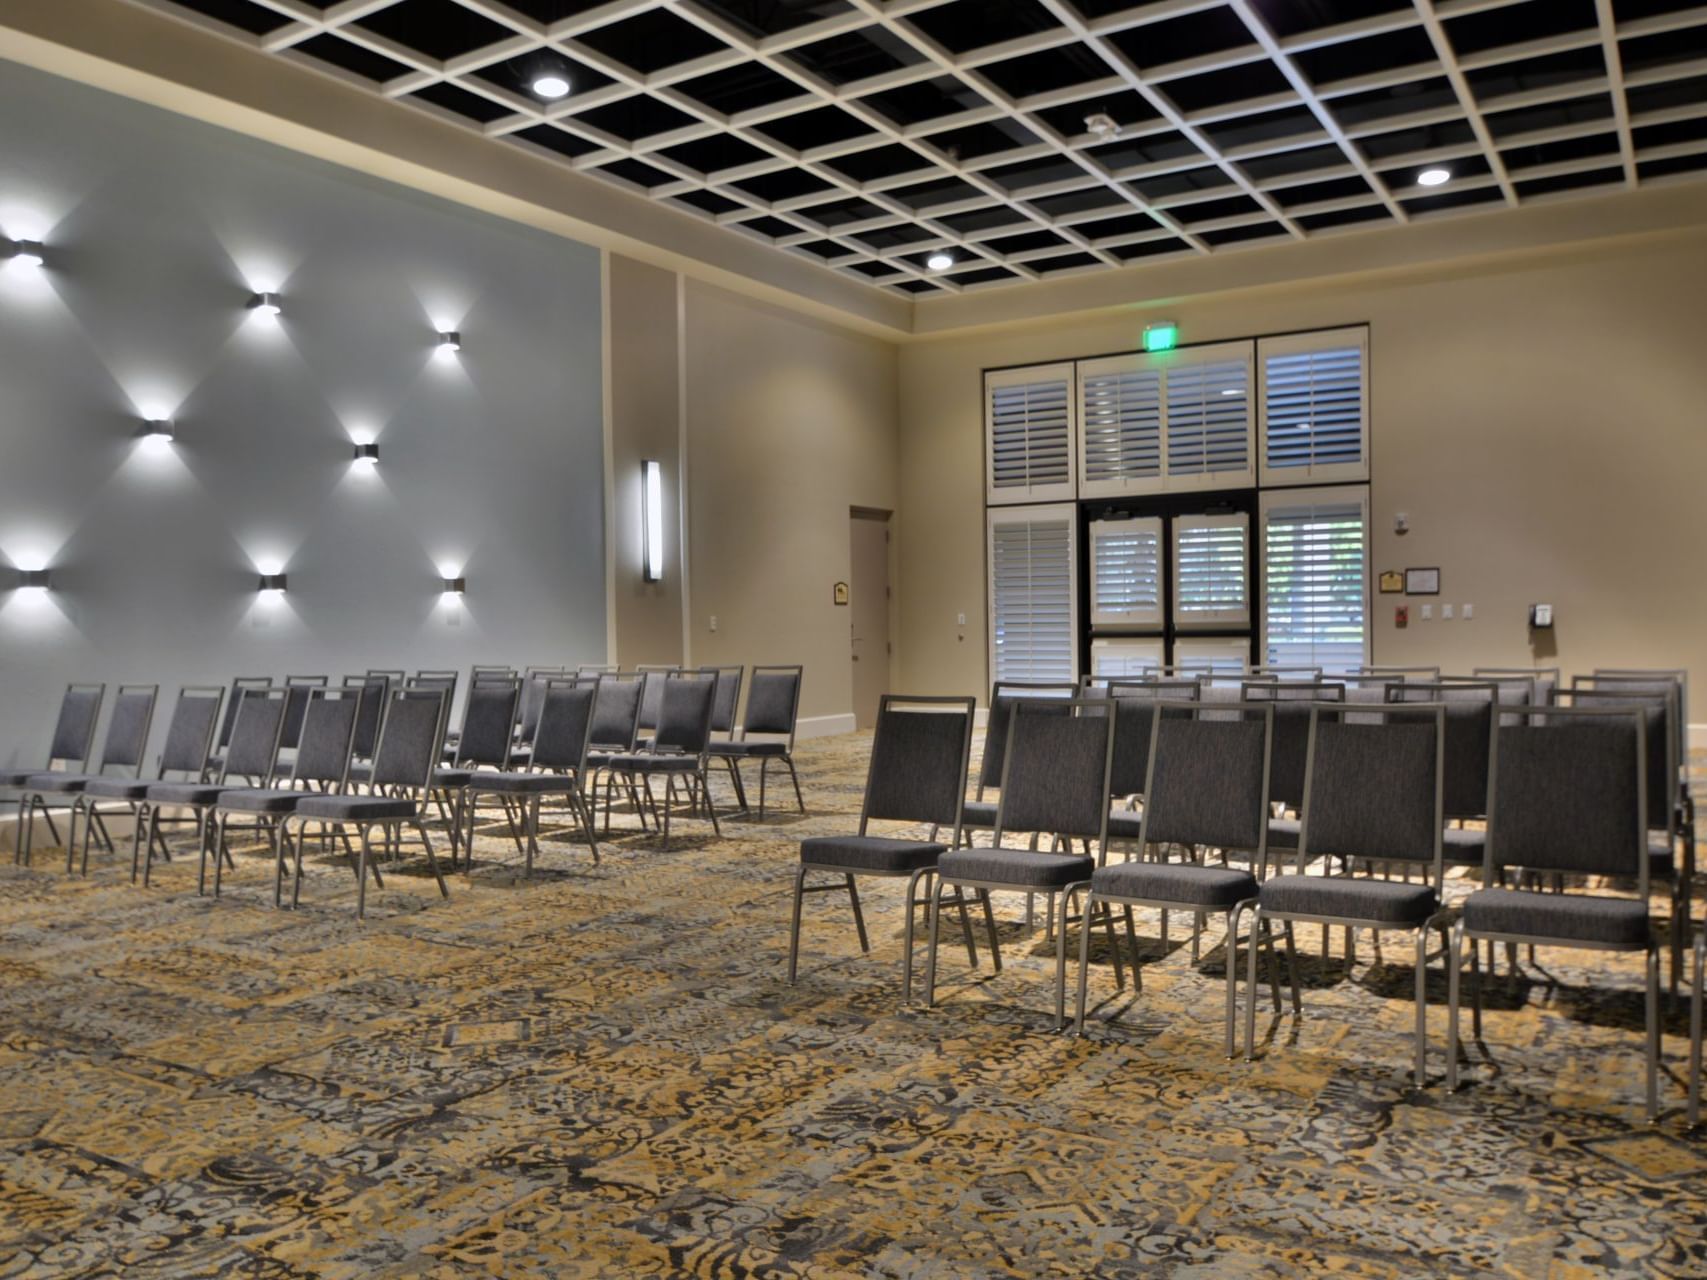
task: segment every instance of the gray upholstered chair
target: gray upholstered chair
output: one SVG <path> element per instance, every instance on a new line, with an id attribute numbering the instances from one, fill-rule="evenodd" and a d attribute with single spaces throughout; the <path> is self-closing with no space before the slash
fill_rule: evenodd
<path id="1" fill-rule="evenodd" d="M 584 678 L 592 676 L 603 676 L 617 673 L 621 670 L 620 665 L 613 663 L 600 664 L 594 663 L 583 663 L 576 666 L 574 673 L 578 678 Z"/>
<path id="2" fill-rule="evenodd" d="M 1474 945 L 1478 940 L 1646 954 L 1646 1112 L 1650 1122 L 1658 1112 L 1659 1009 L 1658 948 L 1649 900 L 1646 732 L 1639 710 L 1614 707 L 1551 707 L 1523 724 L 1502 726 L 1496 739 L 1492 804 L 1482 887 L 1463 900 L 1450 951 L 1448 1088 L 1456 1088 L 1460 975 L 1465 941 L 1471 942 L 1473 1030 L 1481 1038 L 1479 969 Z M 1496 875 L 1504 869 L 1569 877 L 1602 877 L 1634 883 L 1635 898 L 1597 892 L 1544 892 L 1496 887 Z"/>
<path id="3" fill-rule="evenodd" d="M 1494 680 L 1502 685 L 1501 702 L 1507 704 L 1544 706 L 1551 701 L 1552 690 L 1561 686 L 1561 668 L 1532 668 L 1485 666 L 1474 666 L 1471 672 L 1472 680 Z M 1515 698 L 1506 690 L 1507 682 L 1520 682 L 1528 688 L 1528 698 Z M 1507 712 L 1507 723 L 1519 723 Z"/>
<path id="4" fill-rule="evenodd" d="M 119 685 L 102 746 L 100 767 L 92 773 L 59 770 L 33 774 L 20 786 L 18 861 L 30 865 L 36 813 L 47 813 L 54 799 L 61 801 L 69 818 L 65 847 L 67 875 L 71 872 L 75 853 L 78 815 L 87 812 L 89 829 L 99 834 L 104 848 L 111 853 L 113 845 L 97 812 L 85 809 L 82 798 L 88 784 L 98 777 L 115 775 L 132 781 L 140 778 L 159 688 L 155 685 Z"/>
<path id="5" fill-rule="evenodd" d="M 611 801 L 608 786 L 617 779 L 631 789 L 639 785 L 662 835 L 664 850 L 669 848 L 671 816 L 678 779 L 686 786 L 691 814 L 703 810 L 719 839 L 722 832 L 709 796 L 708 754 L 718 678 L 715 670 L 674 672 L 663 682 L 652 750 L 614 755 L 609 762 L 607 778 L 607 810 Z M 665 792 L 661 800 L 652 789 L 653 778 L 664 778 Z"/>
<path id="6" fill-rule="evenodd" d="M 669 676 L 681 670 L 680 664 L 640 664 L 635 668 L 642 685 L 641 702 L 638 727 L 642 735 L 655 731 L 661 711 L 664 685 Z"/>
<path id="7" fill-rule="evenodd" d="M 1445 819 L 1461 824 L 1445 828 L 1443 855 L 1448 866 L 1480 867 L 1485 849 L 1485 830 L 1462 826 L 1463 821 L 1487 818 L 1493 738 L 1499 719 L 1501 689 L 1497 682 L 1456 680 L 1439 683 L 1406 682 L 1390 684 L 1385 692 L 1388 704 L 1437 703 L 1443 705 L 1445 738 L 1443 796 Z"/>
<path id="8" fill-rule="evenodd" d="M 1142 825 L 1136 857 L 1095 868 L 1090 878 L 1082 921 L 1094 919 L 1097 908 L 1122 907 L 1137 988 L 1140 971 L 1132 911 L 1134 906 L 1171 910 L 1223 915 L 1226 923 L 1226 1055 L 1234 1057 L 1237 974 L 1237 939 L 1240 916 L 1255 903 L 1267 856 L 1269 767 L 1275 707 L 1271 704 L 1216 705 L 1213 711 L 1236 710 L 1239 718 L 1210 718 L 1184 707 L 1164 708 L 1176 713 L 1146 716 L 1149 736 Z M 1152 848 L 1169 845 L 1220 849 L 1224 865 L 1152 860 L 1146 856 Z M 1086 1006 L 1090 928 L 1082 922 L 1075 1024 L 1083 1032 Z M 1247 854 L 1250 870 L 1227 866 L 1227 853 Z M 1067 894 L 1069 909 L 1076 885 Z"/>
<path id="9" fill-rule="evenodd" d="M 376 746 L 381 723 L 391 692 L 395 687 L 389 677 L 383 674 L 345 676 L 343 686 L 359 688 L 364 691 L 358 708 L 353 747 L 353 758 L 358 761 L 370 761 Z"/>
<path id="10" fill-rule="evenodd" d="M 1363 677 L 1373 677 L 1401 682 L 1414 681 L 1426 683 L 1439 683 L 1442 670 L 1437 666 L 1417 665 L 1413 666 L 1393 665 L 1365 665 L 1354 667 L 1351 674 Z"/>
<path id="11" fill-rule="evenodd" d="M 749 811 L 740 764 L 749 759 L 759 760 L 759 820 L 765 817 L 768 770 L 773 762 L 788 769 L 800 812 L 806 812 L 793 757 L 803 676 L 803 666 L 753 666 L 745 711 L 739 737 L 713 741 L 710 750 L 712 758 L 722 760 L 728 767 L 742 813 Z"/>
<path id="12" fill-rule="evenodd" d="M 191 810 L 199 835 L 198 895 L 205 891 L 206 865 L 213 836 L 212 812 L 222 793 L 230 789 L 268 787 L 275 773 L 287 692 L 283 687 L 270 686 L 242 688 L 237 712 L 216 781 L 161 781 L 150 784 L 146 793 L 150 823 L 145 839 L 151 853 L 144 865 L 144 886 L 151 884 L 152 856 L 162 808 L 176 806 Z M 221 843 L 215 856 L 229 862 L 230 854 Z"/>
<path id="13" fill-rule="evenodd" d="M 463 718 L 450 764 L 435 769 L 432 782 L 434 799 L 444 817 L 444 800 L 449 799 L 448 827 L 452 866 L 454 870 L 462 838 L 469 789 L 478 770 L 507 771 L 517 745 L 515 737 L 522 686 L 513 679 L 486 678 L 469 689 L 463 708 Z M 520 849 L 520 836 L 511 823 L 513 833 Z"/>
<path id="14" fill-rule="evenodd" d="M 61 769 L 74 772 L 84 771 L 92 755 L 97 723 L 105 691 L 105 684 L 74 684 L 68 686 L 62 697 L 51 739 L 48 757 L 40 766 L 15 767 L 0 771 L 0 788 L 18 789 L 32 776 Z M 60 839 L 57 829 L 48 815 L 49 830 L 56 842 Z M 23 820 L 23 803 L 19 803 L 19 823 L 21 828 Z"/>
<path id="15" fill-rule="evenodd" d="M 464 849 L 467 855 L 466 874 L 472 877 L 474 838 L 478 799 L 482 794 L 499 798 L 514 836 L 516 815 L 520 817 L 524 837 L 524 874 L 530 876 L 538 853 L 542 800 L 547 795 L 563 794 L 569 815 L 585 836 L 595 865 L 600 861 L 597 840 L 585 792 L 588 752 L 600 678 L 566 677 L 549 682 L 544 690 L 528 770 L 472 771 L 466 784 Z"/>
<path id="16" fill-rule="evenodd" d="M 1284 815 L 1302 811 L 1312 707 L 1316 704 L 1340 704 L 1345 701 L 1346 685 L 1341 681 L 1314 682 L 1266 680 L 1242 684 L 1240 698 L 1247 703 L 1275 702 L 1269 800 L 1281 812 L 1271 820 L 1267 845 L 1272 849 L 1296 850 L 1300 821 Z"/>
<path id="17" fill-rule="evenodd" d="M 595 699 L 587 766 L 586 795 L 596 814 L 600 777 L 606 782 L 607 799 L 615 783 L 609 773 L 611 761 L 618 756 L 635 752 L 638 744 L 640 706 L 646 683 L 638 672 L 617 672 L 601 677 Z M 626 792 L 644 830 L 646 826 L 645 812 L 636 789 L 630 786 Z M 609 837 L 612 806 L 607 802 L 605 809 L 605 835 Z"/>
<path id="18" fill-rule="evenodd" d="M 232 815 L 252 819 L 268 839 L 274 867 L 274 906 L 279 906 L 286 855 L 283 820 L 311 795 L 342 794 L 348 785 L 355 726 L 363 692 L 358 688 L 318 688 L 310 690 L 291 771 L 283 786 L 222 790 L 212 808 L 216 848 L 228 848 L 227 829 Z M 221 895 L 225 860 L 216 860 L 214 894 Z M 299 845 L 295 854 L 299 863 L 303 854 Z"/>
<path id="19" fill-rule="evenodd" d="M 395 855 L 400 849 L 403 827 L 412 828 L 419 838 L 442 896 L 449 896 L 425 822 L 434 769 L 441 757 L 448 703 L 446 690 L 401 688 L 387 694 L 368 778 L 369 794 L 315 794 L 302 799 L 284 821 L 284 839 L 289 840 L 292 823 L 302 828 L 312 823 L 325 831 L 355 827 L 360 832 L 360 849 L 356 869 L 358 884 L 357 916 L 364 919 L 367 879 L 370 869 L 377 886 L 384 886 L 373 854 L 372 833 L 377 828 L 386 836 L 385 850 Z M 302 880 L 302 863 L 298 856 L 291 907 L 298 905 Z M 303 833 L 297 834 L 299 856 Z"/>
<path id="20" fill-rule="evenodd" d="M 965 792 L 975 712 L 974 699 L 885 695 L 880 702 L 859 826 L 856 834 L 813 837 L 802 841 L 794 883 L 788 967 L 788 983 L 796 982 L 803 897 L 808 893 L 847 891 L 862 952 L 871 951 L 857 889 L 857 877 L 907 878 L 907 912 L 904 933 L 903 1004 L 911 999 L 916 908 L 929 904 L 938 857 L 958 843 L 961 800 Z M 929 839 L 871 833 L 872 821 L 931 826 Z M 962 894 L 955 894 L 971 964 L 976 965 L 976 952 Z M 985 920 L 995 946 L 994 923 L 984 894 Z M 812 873 L 836 877 L 827 883 L 806 885 Z M 947 845 L 935 838 L 945 829 L 952 833 Z"/>
<path id="21" fill-rule="evenodd" d="M 1004 771 L 1012 710 L 1017 703 L 1032 700 L 1071 701 L 1079 694 L 1078 686 L 1068 681 L 998 681 L 993 684 L 989 705 L 975 798 L 964 803 L 961 823 L 963 831 L 990 830 L 995 827 L 999 801 L 985 798 L 987 790 L 999 789 Z M 1056 707 L 1057 714 L 1068 714 L 1066 707 Z"/>
<path id="22" fill-rule="evenodd" d="M 216 773 L 223 768 L 225 751 L 232 735 L 236 718 L 240 710 L 245 692 L 252 689 L 267 689 L 273 686 L 272 676 L 257 677 L 235 677 L 225 704 L 224 714 L 214 749 L 208 761 L 209 773 Z"/>
<path id="23" fill-rule="evenodd" d="M 328 676 L 291 675 L 286 677 L 284 683 L 287 693 L 287 701 L 281 730 L 280 745 L 281 753 L 293 750 L 298 747 L 311 689 L 328 687 Z"/>
<path id="24" fill-rule="evenodd" d="M 1292 924 L 1302 922 L 1379 932 L 1398 930 L 1416 934 L 1414 1078 L 1419 1089 L 1426 1085 L 1426 962 L 1429 933 L 1439 929 L 1444 943 L 1448 916 L 1442 909 L 1445 710 L 1438 702 L 1372 713 L 1375 724 L 1326 719 L 1322 705 L 1312 706 L 1303 816 L 1295 872 L 1267 877 L 1260 885 L 1248 959 L 1245 1054 L 1248 1061 L 1254 1052 L 1258 933 L 1270 931 L 1275 921 L 1284 925 L 1295 1014 L 1302 1013 Z M 1372 862 L 1427 870 L 1421 883 L 1376 878 L 1351 871 L 1330 875 L 1329 862 L 1337 857 L 1350 867 Z M 1321 874 L 1306 873 L 1312 857 L 1323 859 Z"/>
<path id="25" fill-rule="evenodd" d="M 82 803 L 92 819 L 98 822 L 103 802 L 131 818 L 133 827 L 131 879 L 134 884 L 139 872 L 140 854 L 149 806 L 146 793 L 153 782 L 170 780 L 201 781 L 205 776 L 225 694 L 223 687 L 182 687 L 168 727 L 155 778 L 107 776 L 91 777 L 82 790 Z M 81 853 L 81 872 L 87 874 L 90 822 L 86 822 Z M 163 855 L 170 857 L 163 839 L 150 844 L 150 858 L 157 844 Z"/>
<path id="26" fill-rule="evenodd" d="M 1014 892 L 1046 896 L 1053 920 L 1055 901 L 1071 886 L 1090 879 L 1093 868 L 1106 859 L 1110 777 L 1116 719 L 1103 698 L 1047 702 L 1016 702 L 1007 718 L 1008 730 L 1001 790 L 991 848 L 956 848 L 938 858 L 938 881 L 933 893 L 926 984 L 926 1004 L 934 1004 L 940 908 L 947 889 Z M 1064 1025 L 1064 995 L 1066 916 L 1056 934 L 1057 983 L 1054 1017 L 1058 1028 Z M 1003 847 L 1004 835 L 1019 832 L 1066 842 L 1066 852 Z M 1096 842 L 1097 855 L 1072 853 L 1074 839 Z M 992 934 L 993 962 L 998 973 L 1001 959 Z M 1116 949 L 1117 977 L 1122 963 Z"/>

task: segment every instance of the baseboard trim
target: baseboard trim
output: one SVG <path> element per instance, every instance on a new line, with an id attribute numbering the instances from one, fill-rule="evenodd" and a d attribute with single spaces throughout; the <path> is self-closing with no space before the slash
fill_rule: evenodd
<path id="1" fill-rule="evenodd" d="M 855 717 L 852 712 L 830 715 L 800 718 L 797 722 L 796 738 L 800 740 L 846 734 L 854 732 L 856 727 Z"/>

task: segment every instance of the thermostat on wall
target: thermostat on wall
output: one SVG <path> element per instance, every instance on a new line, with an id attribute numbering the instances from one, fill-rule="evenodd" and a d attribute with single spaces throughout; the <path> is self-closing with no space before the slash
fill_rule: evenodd
<path id="1" fill-rule="evenodd" d="M 1536 604 L 1531 606 L 1530 613 L 1530 627 L 1540 629 L 1553 627 L 1553 607 L 1549 604 Z"/>

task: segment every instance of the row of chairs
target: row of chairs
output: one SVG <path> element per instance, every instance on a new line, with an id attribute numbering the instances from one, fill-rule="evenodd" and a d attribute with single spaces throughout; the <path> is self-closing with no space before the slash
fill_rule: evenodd
<path id="1" fill-rule="evenodd" d="M 1253 684 L 1235 703 L 1174 696 L 1155 685 L 1116 685 L 1105 696 L 993 701 L 985 756 L 1000 756 L 991 847 L 971 847 L 967 777 L 975 713 L 970 699 L 886 698 L 881 708 L 858 832 L 803 841 L 795 883 L 788 980 L 797 974 L 802 897 L 816 891 L 847 892 L 863 951 L 869 949 L 856 881 L 869 875 L 907 878 L 903 1000 L 911 1000 L 916 911 L 930 911 L 926 1003 L 934 1003 L 941 909 L 956 911 L 971 964 L 978 960 L 968 907 L 979 902 L 997 971 L 1001 963 L 989 894 L 1001 891 L 1044 896 L 1062 909 L 1056 944 L 1056 1023 L 1065 1024 L 1067 922 L 1081 924 L 1076 1026 L 1084 1025 L 1090 931 L 1106 928 L 1118 985 L 1125 984 L 1115 916 L 1123 917 L 1130 964 L 1138 973 L 1133 907 L 1223 918 L 1226 941 L 1225 1051 L 1234 1057 L 1240 942 L 1246 946 L 1245 1056 L 1254 1050 L 1258 950 L 1269 952 L 1272 999 L 1280 1010 L 1276 931 L 1289 952 L 1293 1008 L 1300 1009 L 1293 924 L 1411 933 L 1416 937 L 1415 1077 L 1426 1085 L 1426 965 L 1430 937 L 1440 936 L 1449 978 L 1448 1084 L 1457 1084 L 1459 968 L 1469 942 L 1475 1029 L 1480 1038 L 1479 944 L 1540 945 L 1647 953 L 1647 1110 L 1657 1115 L 1659 926 L 1648 899 L 1658 862 L 1649 839 L 1651 803 L 1674 809 L 1676 771 L 1661 791 L 1649 766 L 1656 715 L 1639 694 L 1601 700 L 1558 690 L 1544 707 L 1467 695 L 1464 685 L 1422 684 L 1356 711 L 1316 693 L 1291 701 Z M 1475 726 L 1486 753 L 1476 809 L 1488 825 L 1453 848 L 1449 794 L 1476 774 L 1462 758 Z M 1691 1124 L 1698 1109 L 1703 941 L 1698 939 L 1692 1006 Z M 1275 818 L 1293 732 L 1303 746 L 1295 821 Z M 1453 864 L 1480 867 L 1481 887 L 1449 909 L 1444 898 L 1444 871 Z M 873 832 L 875 821 L 929 825 L 928 837 Z M 1689 924 L 1674 890 L 1673 937 Z M 1136 825 L 1122 835 L 1113 821 L 1124 814 Z M 1029 836 L 1029 848 L 1007 847 L 1013 835 Z M 1600 880 L 1634 893 L 1605 892 Z"/>
<path id="2" fill-rule="evenodd" d="M 442 891 L 447 891 L 428 832 L 430 806 L 438 808 L 455 868 L 459 850 L 471 871 L 474 828 L 481 798 L 498 803 L 530 873 L 537 852 L 543 799 L 561 792 L 564 813 L 598 859 L 594 814 L 598 776 L 633 797 L 645 828 L 642 791 L 667 847 L 676 788 L 718 828 L 709 788 L 709 763 L 718 755 L 727 760 L 739 794 L 740 761 L 761 759 L 761 817 L 765 768 L 774 760 L 795 776 L 792 752 L 802 673 L 800 667 L 756 667 L 740 737 L 715 738 L 719 713 L 731 725 L 743 669 L 670 670 L 653 681 L 616 672 L 517 675 L 488 669 L 472 673 L 459 733 L 448 733 L 454 674 L 371 672 L 334 687 L 321 677 L 279 684 L 241 677 L 228 700 L 219 687 L 186 687 L 179 694 L 154 778 L 144 778 L 144 762 L 158 691 L 155 686 L 120 686 L 97 771 L 86 773 L 104 687 L 74 684 L 63 698 L 46 767 L 0 772 L 0 785 L 19 790 L 17 862 L 29 863 L 36 819 L 44 818 L 55 838 L 53 803 L 69 814 L 65 866 L 86 869 L 92 840 L 113 849 L 105 818 L 122 813 L 133 821 L 132 878 L 149 882 L 156 853 L 171 856 L 160 827 L 185 821 L 197 827 L 201 891 L 211 855 L 216 896 L 231 858 L 226 833 L 235 819 L 268 838 L 275 862 L 275 904 L 280 900 L 287 854 L 295 849 L 294 905 L 300 893 L 304 825 L 342 839 L 359 875 L 358 914 L 363 914 L 374 831 L 395 856 L 405 830 L 417 834 Z M 659 695 L 649 734 L 642 735 L 643 702 L 650 687 Z M 654 777 L 666 783 L 661 803 L 651 788 Z M 347 827 L 358 831 L 363 847 L 357 856 Z"/>

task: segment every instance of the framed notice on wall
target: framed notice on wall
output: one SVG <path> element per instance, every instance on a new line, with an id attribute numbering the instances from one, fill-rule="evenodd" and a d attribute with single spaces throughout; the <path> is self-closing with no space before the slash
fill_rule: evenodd
<path id="1" fill-rule="evenodd" d="M 1428 568 L 1408 568 L 1405 572 L 1405 594 L 1412 596 L 1431 596 L 1440 594 L 1440 571 L 1438 567 Z"/>
<path id="2" fill-rule="evenodd" d="M 1379 574 L 1379 589 L 1381 593 L 1387 594 L 1401 593 L 1405 588 L 1405 578 L 1403 574 L 1397 571 L 1386 571 Z"/>

